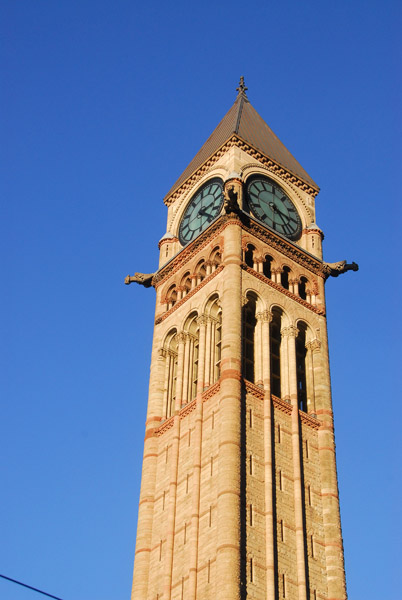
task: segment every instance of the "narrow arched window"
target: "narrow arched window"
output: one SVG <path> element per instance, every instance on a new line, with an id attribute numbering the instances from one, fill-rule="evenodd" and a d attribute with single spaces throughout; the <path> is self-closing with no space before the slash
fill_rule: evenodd
<path id="1" fill-rule="evenodd" d="M 206 275 L 206 271 L 205 262 L 201 261 L 197 266 L 195 271 L 196 275 L 196 281 L 197 285 L 203 281 L 205 279 Z"/>
<path id="2" fill-rule="evenodd" d="M 290 268 L 286 266 L 284 266 L 281 275 L 281 284 L 285 289 L 289 290 L 289 280 Z"/>
<path id="3" fill-rule="evenodd" d="M 308 281 L 305 276 L 300 278 L 299 287 L 299 295 L 302 299 L 306 300 L 307 295 L 306 294 L 306 286 L 308 282 Z"/>
<path id="4" fill-rule="evenodd" d="M 254 344 L 255 330 L 257 321 L 255 316 L 256 312 L 256 303 L 253 298 L 249 298 L 243 309 L 243 373 L 245 378 L 250 382 L 254 382 L 254 352 L 255 354 Z"/>
<path id="5" fill-rule="evenodd" d="M 263 273 L 267 278 L 272 279 L 272 269 L 271 267 L 273 259 L 271 256 L 267 255 L 263 258 L 265 258 L 263 265 Z"/>
<path id="6" fill-rule="evenodd" d="M 254 257 L 255 247 L 252 245 L 250 243 L 247 247 L 245 254 L 245 262 L 248 267 L 253 268 L 254 268 Z"/>
<path id="7" fill-rule="evenodd" d="M 189 363 L 184 367 L 185 373 L 188 372 L 188 377 L 187 387 L 184 391 L 184 395 L 183 399 L 188 402 L 196 397 L 198 378 L 198 336 L 199 330 L 197 320 L 197 316 L 193 315 L 188 320 L 184 329 L 190 334 L 186 341 L 189 346 L 187 355 Z M 187 379 L 186 375 L 184 379 Z"/>
<path id="8" fill-rule="evenodd" d="M 281 397 L 281 369 L 280 358 L 281 336 L 281 311 L 273 309 L 273 317 L 270 326 L 270 355 L 271 377 L 271 393 L 277 397 Z"/>
<path id="9" fill-rule="evenodd" d="M 221 264 L 221 252 L 219 246 L 212 251 L 209 261 L 215 267 Z"/>
<path id="10" fill-rule="evenodd" d="M 298 326 L 298 333 L 296 339 L 296 356 L 297 378 L 297 388 L 299 409 L 303 411 L 307 411 L 307 397 L 306 374 L 306 327 L 302 322 Z"/>
<path id="11" fill-rule="evenodd" d="M 176 395 L 177 362 L 178 353 L 177 352 L 177 343 L 176 330 L 173 330 L 166 338 L 162 355 L 165 359 L 165 370 L 164 393 L 164 413 L 165 418 L 171 417 L 174 411 Z"/>
<path id="12" fill-rule="evenodd" d="M 174 285 L 169 288 L 166 299 L 167 305 L 167 309 L 170 309 L 176 303 L 177 299 L 177 290 L 175 285 Z"/>

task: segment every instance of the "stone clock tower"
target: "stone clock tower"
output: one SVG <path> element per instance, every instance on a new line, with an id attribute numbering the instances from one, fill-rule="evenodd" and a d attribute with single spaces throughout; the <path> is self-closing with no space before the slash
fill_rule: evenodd
<path id="1" fill-rule="evenodd" d="M 315 222 L 315 197 L 320 189 L 249 103 L 242 77 L 235 103 L 165 197 L 168 209 L 167 232 L 160 241 L 159 269 L 153 274 L 128 276 L 125 283 L 137 282 L 156 289 L 156 308 L 133 585 L 132 600 L 280 600 L 345 600 L 346 590 L 338 493 L 328 355 L 324 280 L 358 266 L 354 263 L 325 263 L 322 257 L 322 232 Z"/>

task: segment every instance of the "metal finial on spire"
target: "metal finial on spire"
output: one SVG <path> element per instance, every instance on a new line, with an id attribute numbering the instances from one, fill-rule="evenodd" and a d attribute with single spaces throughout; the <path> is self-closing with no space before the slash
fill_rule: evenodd
<path id="1" fill-rule="evenodd" d="M 245 86 L 244 80 L 244 76 L 241 76 L 240 78 L 239 87 L 236 88 L 236 91 L 238 91 L 238 95 L 246 95 L 246 91 L 249 89 Z"/>

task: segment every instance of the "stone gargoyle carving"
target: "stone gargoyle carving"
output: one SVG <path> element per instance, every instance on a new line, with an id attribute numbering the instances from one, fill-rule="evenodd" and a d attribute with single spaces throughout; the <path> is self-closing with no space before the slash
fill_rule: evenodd
<path id="1" fill-rule="evenodd" d="M 124 282 L 127 286 L 128 285 L 134 282 L 144 286 L 144 287 L 148 288 L 152 286 L 152 280 L 155 273 L 147 274 L 136 272 L 133 276 L 127 275 Z"/>
<path id="2" fill-rule="evenodd" d="M 227 193 L 224 199 L 224 209 L 226 214 L 231 213 L 240 213 L 240 208 L 238 202 L 238 194 L 235 190 L 234 185 L 227 187 Z"/>
<path id="3" fill-rule="evenodd" d="M 357 263 L 353 262 L 349 264 L 344 260 L 342 261 L 332 263 L 328 263 L 324 262 L 323 265 L 323 271 L 327 279 L 330 276 L 334 277 L 338 277 L 340 274 L 344 273 L 349 270 L 354 271 L 358 271 L 359 268 Z"/>

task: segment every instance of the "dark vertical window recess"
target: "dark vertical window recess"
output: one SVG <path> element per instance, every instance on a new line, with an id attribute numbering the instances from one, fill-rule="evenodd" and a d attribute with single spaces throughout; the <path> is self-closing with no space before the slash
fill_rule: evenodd
<path id="1" fill-rule="evenodd" d="M 271 369 L 271 393 L 277 397 L 281 397 L 280 362 L 281 331 L 281 313 L 274 309 L 273 312 L 273 317 L 270 326 L 270 347 Z"/>
<path id="2" fill-rule="evenodd" d="M 249 244 L 247 247 L 245 254 L 245 261 L 247 266 L 251 268 L 254 268 L 254 257 L 255 247 Z"/>
<path id="3" fill-rule="evenodd" d="M 306 377 L 306 353 L 307 351 L 305 346 L 306 342 L 306 327 L 302 322 L 298 326 L 298 334 L 296 338 L 296 354 L 297 376 L 297 381 L 298 401 L 299 409 L 306 412 L 307 410 L 307 400 Z"/>
<path id="4" fill-rule="evenodd" d="M 243 308 L 243 374 L 246 379 L 254 384 L 254 340 L 256 323 L 256 319 L 255 315 L 256 311 L 256 303 L 253 298 L 249 298 L 247 303 Z"/>
<path id="5" fill-rule="evenodd" d="M 267 255 L 266 254 L 265 259 L 263 265 L 263 273 L 267 278 L 272 279 L 272 271 L 271 267 L 273 258 L 271 256 Z"/>
<path id="6" fill-rule="evenodd" d="M 281 276 L 281 286 L 288 290 L 289 288 L 289 280 L 290 268 L 285 266 L 282 271 Z"/>
<path id="7" fill-rule="evenodd" d="M 305 277 L 301 277 L 299 284 L 299 295 L 302 299 L 306 300 L 307 296 L 306 291 L 306 286 L 308 282 L 306 278 Z"/>

